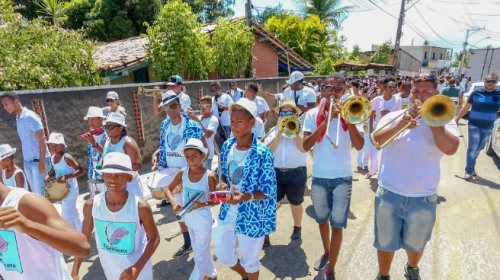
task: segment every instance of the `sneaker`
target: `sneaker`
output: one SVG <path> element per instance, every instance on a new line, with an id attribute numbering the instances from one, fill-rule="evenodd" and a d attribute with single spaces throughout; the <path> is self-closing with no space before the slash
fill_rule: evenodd
<path id="1" fill-rule="evenodd" d="M 476 172 L 474 170 L 471 175 L 474 177 L 477 177 L 478 176 Z"/>
<path id="2" fill-rule="evenodd" d="M 186 255 L 192 252 L 192 247 L 190 246 L 186 248 L 187 247 L 182 246 L 173 256 L 173 258 L 176 258 L 181 256 Z"/>
<path id="3" fill-rule="evenodd" d="M 405 267 L 405 276 L 407 280 L 419 280 L 421 279 L 419 275 L 419 269 L 418 267 L 412 268 L 410 268 L 408 264 Z"/>
<path id="4" fill-rule="evenodd" d="M 335 273 L 332 271 L 327 270 L 326 272 L 325 270 L 325 280 L 335 280 Z"/>
<path id="5" fill-rule="evenodd" d="M 269 235 L 265 235 L 265 237 L 264 242 L 262 247 L 265 248 L 270 247 L 271 245 L 270 239 Z"/>
<path id="6" fill-rule="evenodd" d="M 390 280 L 390 276 L 383 276 L 379 274 L 378 274 L 375 280 Z"/>
<path id="7" fill-rule="evenodd" d="M 291 240 L 297 240 L 301 239 L 301 227 L 296 227 L 294 226 L 293 232 L 291 236 L 290 237 Z"/>
<path id="8" fill-rule="evenodd" d="M 157 206 L 155 207 L 161 208 L 159 207 L 164 207 L 170 204 L 167 200 L 163 200 L 155 205 Z"/>
<path id="9" fill-rule="evenodd" d="M 357 171 L 359 171 L 363 170 L 363 167 L 361 166 L 357 166 Z"/>
<path id="10" fill-rule="evenodd" d="M 473 179 L 473 175 L 470 173 L 465 173 L 464 180 L 468 181 L 472 181 Z"/>
<path id="11" fill-rule="evenodd" d="M 325 269 L 329 262 L 329 256 L 325 254 L 323 254 L 320 258 L 320 259 L 315 262 L 314 265 L 314 270 L 319 271 L 321 271 Z"/>
<path id="12" fill-rule="evenodd" d="M 364 171 L 368 171 L 368 166 L 364 166 L 363 169 Z"/>

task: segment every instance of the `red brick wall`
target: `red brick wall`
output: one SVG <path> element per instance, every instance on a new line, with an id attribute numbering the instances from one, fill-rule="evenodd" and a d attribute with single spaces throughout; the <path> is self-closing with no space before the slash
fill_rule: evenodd
<path id="1" fill-rule="evenodd" d="M 253 51 L 253 61 L 252 66 L 255 72 L 255 77 L 278 77 L 278 57 L 276 52 L 272 48 L 265 44 L 265 42 L 260 42 L 256 36 Z"/>

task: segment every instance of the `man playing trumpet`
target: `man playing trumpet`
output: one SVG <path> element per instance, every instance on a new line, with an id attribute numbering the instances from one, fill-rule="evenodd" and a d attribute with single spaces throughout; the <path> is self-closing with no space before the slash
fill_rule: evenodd
<path id="1" fill-rule="evenodd" d="M 398 111 L 389 113 L 381 119 L 378 128 L 372 135 L 372 139 L 380 146 L 384 146 L 381 155 L 381 168 L 379 178 L 379 186 L 375 198 L 375 219 L 374 228 L 375 236 L 374 245 L 377 249 L 379 268 L 378 280 L 389 279 L 390 267 L 395 251 L 402 248 L 406 251 L 408 259 L 404 269 L 406 279 L 413 280 L 420 280 L 418 264 L 421 258 L 426 244 L 430 238 L 436 218 L 437 197 L 436 192 L 440 176 L 440 160 L 443 154 L 452 155 L 457 151 L 459 143 L 457 126 L 453 119 L 454 111 L 454 103 L 445 102 L 435 95 L 439 94 L 435 80 L 431 77 L 415 79 L 410 95 L 410 103 L 415 104 L 406 111 Z M 439 120 L 443 123 L 439 126 L 430 126 L 425 124 Z M 421 104 L 430 98 L 434 98 L 419 108 L 417 104 Z M 430 108 L 429 113 L 424 112 Z"/>
<path id="2" fill-rule="evenodd" d="M 290 204 L 294 225 L 292 234 L 290 238 L 293 240 L 301 239 L 301 223 L 303 212 L 302 204 L 304 200 L 304 194 L 306 186 L 307 176 L 306 162 L 307 154 L 302 147 L 303 137 L 300 128 L 300 120 L 297 118 L 301 111 L 292 99 L 285 99 L 280 106 L 274 109 L 279 116 L 278 124 L 263 141 L 270 148 L 274 155 L 274 165 L 276 174 L 277 186 L 277 201 L 283 200 L 285 194 Z"/>
<path id="3" fill-rule="evenodd" d="M 304 138 L 303 147 L 305 151 L 310 151 L 314 146 L 311 196 L 316 215 L 316 221 L 319 225 L 320 232 L 324 253 L 314 266 L 315 270 L 320 271 L 326 268 L 326 280 L 335 279 L 334 269 L 340 251 L 342 239 L 342 228 L 347 227 L 347 220 L 351 198 L 352 182 L 351 143 L 358 151 L 363 147 L 364 141 L 362 133 L 355 125 L 346 123 L 343 119 L 339 120 L 339 106 L 329 105 L 337 100 L 345 93 L 345 81 L 342 75 L 335 74 L 327 78 L 327 84 L 322 87 L 322 95 L 327 101 L 308 111 L 304 123 Z M 331 135 L 335 140 L 329 139 Z M 330 237 L 330 226 L 332 233 Z M 330 225 L 327 224 L 330 219 Z"/>

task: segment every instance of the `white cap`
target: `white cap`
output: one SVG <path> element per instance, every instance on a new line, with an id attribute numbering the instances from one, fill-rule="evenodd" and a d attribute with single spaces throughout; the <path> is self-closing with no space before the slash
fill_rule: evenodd
<path id="1" fill-rule="evenodd" d="M 110 99 L 117 100 L 119 99 L 119 96 L 117 92 L 113 91 L 109 91 L 107 94 L 107 95 L 106 99 Z"/>
<path id="2" fill-rule="evenodd" d="M 105 116 L 104 116 L 101 108 L 96 106 L 90 106 L 88 109 L 87 115 L 85 117 L 84 115 L 84 120 L 88 120 L 88 118 L 96 117 L 101 118 L 105 118 Z"/>
<path id="3" fill-rule="evenodd" d="M 293 71 L 290 76 L 288 81 L 286 82 L 290 85 L 293 84 L 299 81 L 304 79 L 304 76 L 302 72 L 298 71 Z"/>
<path id="4" fill-rule="evenodd" d="M 130 157 L 126 154 L 117 152 L 111 152 L 107 153 L 103 160 L 102 168 L 100 170 L 96 170 L 99 174 L 108 173 L 114 174 L 121 173 L 128 174 L 134 176 L 138 175 L 138 173 L 132 169 L 132 165 Z"/>
<path id="5" fill-rule="evenodd" d="M 171 90 L 164 92 L 160 95 L 162 95 L 162 101 L 159 105 L 159 107 L 162 107 L 168 104 L 177 98 L 178 100 L 178 97 L 176 93 L 172 90 Z"/>
<path id="6" fill-rule="evenodd" d="M 114 112 L 110 113 L 105 121 L 105 125 L 106 124 L 109 122 L 115 123 L 120 125 L 124 127 L 127 127 L 125 120 L 125 116 L 122 114 L 117 112 Z"/>
<path id="7" fill-rule="evenodd" d="M 66 148 L 66 146 L 63 134 L 55 132 L 52 132 L 49 136 L 49 138 L 46 143 L 49 144 L 63 144 Z"/>
<path id="8" fill-rule="evenodd" d="M 203 153 L 203 154 L 207 154 L 208 150 L 209 149 L 205 148 L 201 140 L 196 138 L 189 138 L 183 149 L 179 152 L 183 157 L 184 155 L 184 151 L 187 149 L 196 149 Z"/>
<path id="9" fill-rule="evenodd" d="M 16 148 L 12 148 L 9 144 L 4 144 L 0 145 L 0 161 L 11 156 L 16 153 Z"/>
<path id="10" fill-rule="evenodd" d="M 258 116 L 257 107 L 255 102 L 250 100 L 246 98 L 241 98 L 235 103 L 233 103 L 229 109 L 230 113 L 235 105 L 242 107 L 246 110 L 255 118 L 259 117 Z"/>

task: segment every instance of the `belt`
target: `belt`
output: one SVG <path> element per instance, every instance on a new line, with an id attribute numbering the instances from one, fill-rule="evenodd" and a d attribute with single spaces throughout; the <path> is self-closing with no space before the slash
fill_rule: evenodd
<path id="1" fill-rule="evenodd" d="M 286 172 L 291 172 L 300 170 L 307 167 L 304 166 L 300 166 L 302 167 L 288 168 L 276 168 L 278 167 L 274 168 L 281 172 L 285 173 Z"/>
<path id="2" fill-rule="evenodd" d="M 31 161 L 35 162 L 39 162 L 41 160 L 37 159 L 34 159 Z"/>

